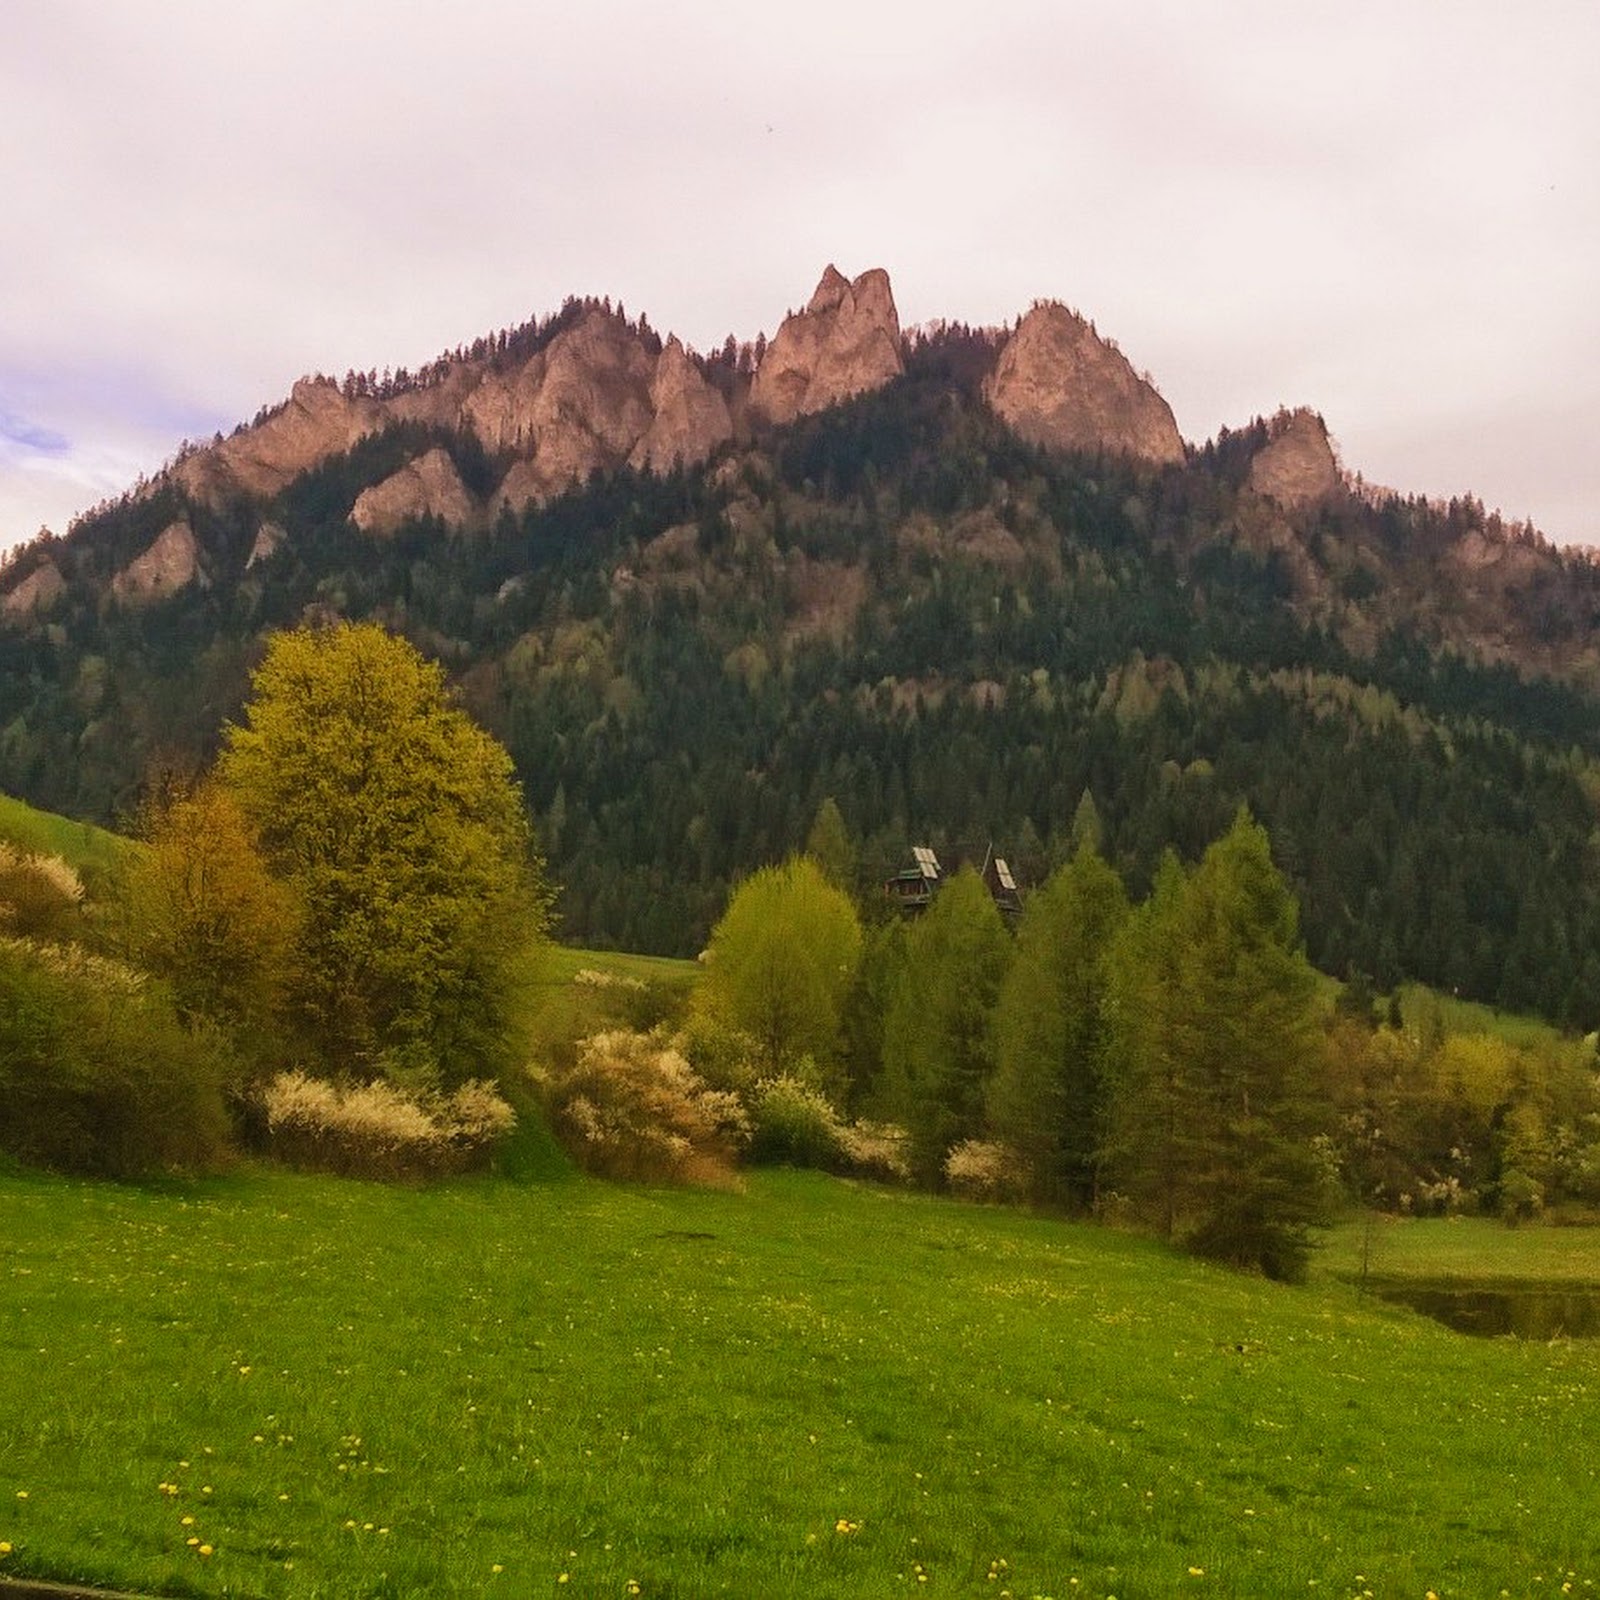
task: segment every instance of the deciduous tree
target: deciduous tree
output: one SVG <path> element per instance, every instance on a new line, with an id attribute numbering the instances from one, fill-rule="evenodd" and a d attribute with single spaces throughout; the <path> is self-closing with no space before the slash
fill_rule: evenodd
<path id="1" fill-rule="evenodd" d="M 270 869 L 293 892 L 299 914 L 288 975 L 290 998 L 333 1066 L 371 1076 L 383 1074 L 451 1084 L 503 1070 L 519 1053 L 516 992 L 529 947 L 545 933 L 549 901 L 507 752 L 452 703 L 440 668 L 376 625 L 342 626 L 274 635 L 254 678 L 243 724 L 228 727 L 220 775 L 248 818 Z"/>

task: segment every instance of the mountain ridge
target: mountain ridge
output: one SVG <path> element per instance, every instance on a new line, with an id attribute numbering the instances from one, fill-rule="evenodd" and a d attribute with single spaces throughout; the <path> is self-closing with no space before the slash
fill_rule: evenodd
<path id="1" fill-rule="evenodd" d="M 1175 452 L 1161 396 L 1082 317 L 1047 301 L 1004 330 L 945 324 L 899 331 L 886 277 L 831 272 L 774 337 L 775 422 L 756 398 L 766 343 L 697 354 L 601 302 L 581 302 L 412 374 L 303 381 L 284 403 L 0 570 L 0 784 L 67 815 L 126 817 L 161 771 L 204 764 L 239 705 L 268 631 L 341 619 L 381 621 L 445 664 L 462 701 L 511 751 L 576 937 L 677 954 L 697 948 L 735 877 L 800 846 L 821 800 L 835 797 L 872 872 L 895 869 L 909 844 L 992 838 L 1029 881 L 1067 850 L 1086 793 L 1103 820 L 1107 856 L 1132 883 L 1146 882 L 1165 846 L 1194 855 L 1244 802 L 1266 823 L 1304 906 L 1308 945 L 1328 971 L 1414 977 L 1592 1025 L 1600 1013 L 1600 569 L 1463 499 L 1442 506 L 1372 490 L 1343 468 L 1319 414 L 1288 409 Z M 1077 384 L 1089 432 L 1053 433 Z M 1029 317 L 1049 338 L 1016 343 Z"/>

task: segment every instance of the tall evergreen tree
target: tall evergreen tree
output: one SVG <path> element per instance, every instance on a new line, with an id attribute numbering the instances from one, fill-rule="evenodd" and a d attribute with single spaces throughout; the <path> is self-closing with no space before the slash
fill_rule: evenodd
<path id="1" fill-rule="evenodd" d="M 908 931 L 900 976 L 885 1025 L 881 1095 L 884 1109 L 910 1132 L 912 1174 L 923 1184 L 935 1188 L 942 1182 L 945 1157 L 957 1143 L 982 1131 L 985 1092 L 994 1064 L 992 1013 L 1012 952 L 1012 940 L 986 886 L 975 871 L 967 866 L 944 885 L 934 903 Z"/>
<path id="2" fill-rule="evenodd" d="M 1018 931 L 1016 957 L 1001 988 L 996 1022 L 997 1068 L 988 1099 L 991 1124 L 997 1134 L 1027 1157 L 1035 1198 L 1088 1210 L 1095 1202 L 1106 1105 L 1106 986 L 1109 950 L 1129 911 L 1121 880 L 1087 844 L 1028 899 Z"/>
<path id="3" fill-rule="evenodd" d="M 1149 963 L 1141 988 L 1150 1008 L 1145 1029 L 1132 1040 L 1134 1069 L 1123 1082 L 1123 1146 L 1143 1188 L 1154 1175 L 1163 1216 L 1197 1253 L 1290 1279 L 1303 1273 L 1311 1227 L 1325 1220 L 1327 1195 L 1316 1139 L 1326 1120 L 1321 1080 L 1322 1036 L 1315 976 L 1299 943 L 1295 902 L 1271 859 L 1266 833 L 1242 808 L 1228 833 L 1209 847 L 1175 905 L 1165 908 L 1165 948 L 1129 946 L 1128 953 Z M 1126 1098 L 1154 1085 L 1162 1095 L 1166 1160 L 1157 1162 L 1128 1135 L 1138 1125 Z"/>

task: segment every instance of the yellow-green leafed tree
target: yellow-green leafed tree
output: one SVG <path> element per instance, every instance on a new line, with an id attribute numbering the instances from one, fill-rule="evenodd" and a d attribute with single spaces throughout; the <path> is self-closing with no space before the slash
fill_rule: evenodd
<path id="1" fill-rule="evenodd" d="M 167 981 L 179 1013 L 190 1020 L 199 1016 L 262 1040 L 274 1027 L 283 995 L 285 964 L 294 933 L 295 911 L 293 894 L 270 875 L 238 799 L 212 778 L 167 792 L 146 805 L 139 820 L 145 848 L 125 856 L 119 888 L 131 956 Z"/>
<path id="2" fill-rule="evenodd" d="M 441 668 L 374 624 L 276 634 L 254 676 L 243 724 L 228 727 L 219 775 L 248 818 L 270 872 L 294 894 L 298 919 L 288 966 L 288 999 L 332 1069 L 445 1086 L 507 1069 L 521 1054 L 518 990 L 531 945 L 545 937 L 549 899 L 510 759 L 504 749 L 451 701 Z"/>
<path id="3" fill-rule="evenodd" d="M 754 1043 L 757 1070 L 762 1076 L 793 1072 L 808 1056 L 832 1089 L 838 1058 L 843 1010 L 860 961 L 862 937 L 857 915 L 847 895 L 830 883 L 811 857 L 795 857 L 778 866 L 761 869 L 740 884 L 711 936 L 696 1004 L 706 1015 L 746 1033 Z"/>

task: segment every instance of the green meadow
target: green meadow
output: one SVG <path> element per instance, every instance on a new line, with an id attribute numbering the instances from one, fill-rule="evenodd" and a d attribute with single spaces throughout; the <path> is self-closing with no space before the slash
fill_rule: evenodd
<path id="1" fill-rule="evenodd" d="M 540 1181 L 470 1180 L 416 1189 L 249 1170 L 196 1186 L 117 1187 L 9 1171 L 0 1184 L 0 1572 L 91 1582 L 164 1595 L 383 1596 L 962 1596 L 1561 1596 L 1600 1587 L 1599 1342 L 1473 1341 L 1363 1295 L 1340 1277 L 1343 1235 L 1308 1288 L 1287 1288 L 1217 1270 L 1116 1232 L 787 1171 L 756 1173 L 743 1193 L 625 1189 L 577 1177 L 549 1162 Z M 1396 1230 L 1425 1254 L 1476 1232 L 1442 1223 Z M 1499 1229 L 1510 1249 L 1556 1250 L 1588 1235 Z"/>

